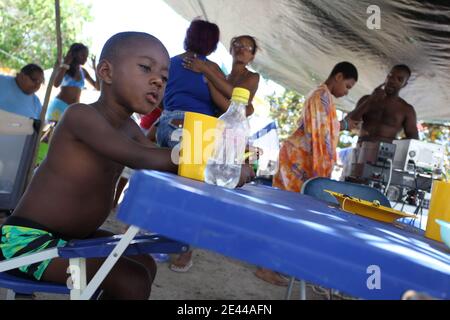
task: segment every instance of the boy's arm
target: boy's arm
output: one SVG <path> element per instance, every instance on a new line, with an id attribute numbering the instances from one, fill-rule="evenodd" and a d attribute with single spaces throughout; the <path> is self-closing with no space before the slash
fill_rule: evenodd
<path id="1" fill-rule="evenodd" d="M 146 138 L 147 141 L 149 141 L 154 144 L 155 142 L 156 144 L 156 134 L 157 128 L 154 123 L 152 125 L 147 133 Z"/>
<path id="2" fill-rule="evenodd" d="M 112 127 L 100 113 L 92 107 L 86 105 L 79 104 L 70 106 L 66 111 L 60 125 L 66 127 L 72 135 L 97 153 L 109 159 L 134 169 L 151 169 L 176 173 L 177 171 L 177 166 L 171 159 L 171 149 L 164 148 L 152 147 L 149 142 L 145 145 L 129 138 L 116 129 Z"/>

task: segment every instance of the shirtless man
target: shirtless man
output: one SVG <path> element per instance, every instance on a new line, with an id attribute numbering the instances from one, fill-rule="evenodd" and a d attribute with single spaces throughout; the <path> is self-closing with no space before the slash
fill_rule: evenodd
<path id="1" fill-rule="evenodd" d="M 418 134 L 416 122 L 416 114 L 414 108 L 399 96 L 400 90 L 406 86 L 411 74 L 410 68 L 405 65 L 396 65 L 391 70 L 384 83 L 377 87 L 371 95 L 365 95 L 359 100 L 355 109 L 348 114 L 348 118 L 357 121 L 363 121 L 362 128 L 359 135 L 358 145 L 360 146 L 364 141 L 392 143 L 403 128 L 405 133 L 406 139 L 418 139 Z"/>
<path id="2" fill-rule="evenodd" d="M 392 68 L 385 81 L 373 91 L 371 95 L 364 95 L 358 102 L 356 107 L 346 118 L 356 121 L 362 121 L 362 127 L 359 133 L 357 148 L 353 149 L 349 161 L 344 165 L 343 178 L 347 178 L 348 176 L 359 177 L 362 173 L 362 168 L 360 164 L 366 162 L 369 158 L 373 156 L 373 150 L 378 148 L 378 143 L 383 142 L 392 143 L 393 140 L 397 139 L 397 135 L 403 130 L 407 139 L 418 139 L 418 132 L 416 122 L 416 114 L 414 108 L 401 98 L 399 96 L 400 90 L 406 86 L 411 74 L 409 67 L 405 65 L 397 65 Z M 366 149 L 365 153 L 362 149 Z"/>

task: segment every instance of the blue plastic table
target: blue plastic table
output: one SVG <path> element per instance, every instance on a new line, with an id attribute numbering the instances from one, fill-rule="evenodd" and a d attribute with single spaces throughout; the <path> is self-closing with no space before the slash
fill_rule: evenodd
<path id="1" fill-rule="evenodd" d="M 261 185 L 247 185 L 240 189 L 231 190 L 188 179 L 171 174 L 152 171 L 139 171 L 134 174 L 117 216 L 126 223 L 184 242 L 290 275 L 323 286 L 336 289 L 351 295 L 367 299 L 400 299 L 405 291 L 414 290 L 428 294 L 434 297 L 448 299 L 450 295 L 450 254 L 444 244 L 424 238 L 422 233 L 407 226 L 388 224 L 344 212 L 308 196 L 279 190 Z"/>

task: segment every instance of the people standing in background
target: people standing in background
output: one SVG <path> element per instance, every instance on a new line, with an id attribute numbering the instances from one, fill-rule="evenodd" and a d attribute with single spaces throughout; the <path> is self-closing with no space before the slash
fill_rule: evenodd
<path id="1" fill-rule="evenodd" d="M 338 121 L 333 97 L 339 98 L 346 96 L 358 80 L 358 73 L 356 67 L 348 62 L 341 62 L 335 66 L 326 81 L 314 90 L 305 101 L 297 130 L 282 144 L 279 155 L 279 169 L 273 179 L 273 186 L 290 192 L 300 192 L 304 182 L 313 177 L 330 177 L 335 163 L 337 154 L 336 150 L 339 138 L 339 130 L 350 130 L 357 127 L 358 123 L 350 119 Z M 288 281 L 278 273 L 264 268 L 258 268 L 255 275 L 263 280 L 276 285 L 287 286 Z"/>
<path id="2" fill-rule="evenodd" d="M 399 96 L 400 91 L 406 86 L 411 75 L 411 71 L 407 65 L 396 65 L 391 69 L 384 82 L 373 91 L 372 94 L 363 96 L 358 102 L 354 110 L 349 113 L 347 118 L 356 121 L 362 121 L 362 128 L 359 134 L 358 145 L 365 141 L 376 142 L 386 142 L 390 143 L 397 138 L 398 134 L 403 130 L 405 134 L 406 139 L 419 139 L 417 124 L 416 114 L 413 106 L 409 104 Z"/>
<path id="3" fill-rule="evenodd" d="M 165 94 L 163 101 L 164 109 L 157 123 L 156 140 L 159 146 L 173 148 L 180 142 L 171 138 L 174 131 L 183 125 L 185 111 L 194 112 L 214 116 L 217 114 L 217 107 L 210 91 L 205 77 L 201 74 L 190 70 L 183 67 L 184 61 L 187 57 L 197 58 L 208 63 L 213 64 L 220 69 L 218 65 L 208 60 L 207 57 L 216 50 L 219 40 L 220 31 L 216 24 L 202 20 L 193 20 L 187 30 L 184 42 L 184 46 L 185 52 L 171 58 L 169 76 Z"/>
<path id="4" fill-rule="evenodd" d="M 193 57 L 188 56 L 184 58 L 184 67 L 195 72 L 202 73 L 208 81 L 208 86 L 215 102 L 219 108 L 219 113 L 223 113 L 227 110 L 232 93 L 234 87 L 241 87 L 250 91 L 250 97 L 246 112 L 247 116 L 251 115 L 253 111 L 252 101 L 258 88 L 260 77 L 258 73 L 253 72 L 248 69 L 248 65 L 254 60 L 258 47 L 255 38 L 249 35 L 242 35 L 232 38 L 230 45 L 230 52 L 232 56 L 232 69 L 229 75 L 225 76 L 220 68 L 217 68 L 216 65 Z"/>
<path id="5" fill-rule="evenodd" d="M 58 122 L 69 105 L 80 102 L 81 91 L 85 88 L 85 80 L 87 80 L 92 86 L 98 90 L 100 89 L 98 78 L 94 81 L 93 79 L 83 66 L 86 62 L 89 55 L 89 51 L 87 47 L 80 43 L 74 43 L 71 46 L 64 59 L 64 62 L 60 65 L 54 81 L 54 86 L 57 87 L 61 86 L 61 89 L 59 93 L 49 104 L 46 114 L 46 121 L 56 123 Z M 94 57 L 92 60 L 92 67 L 96 70 L 95 59 Z"/>
<path id="6" fill-rule="evenodd" d="M 419 139 L 416 113 L 413 106 L 409 104 L 399 96 L 400 91 L 407 85 L 411 75 L 411 71 L 409 67 L 402 64 L 393 66 L 382 84 L 375 88 L 371 94 L 363 96 L 358 102 L 354 110 L 349 113 L 346 119 L 363 122 L 358 134 L 358 140 L 356 148 L 352 149 L 352 152 L 344 164 L 343 175 L 343 180 L 359 181 L 362 171 L 361 163 L 365 163 L 370 160 L 367 158 L 372 154 L 369 150 L 377 149 L 380 142 L 392 143 L 394 139 L 399 139 L 399 135 L 403 130 L 405 139 Z"/>
<path id="7" fill-rule="evenodd" d="M 36 119 L 40 119 L 40 113 L 42 109 L 42 105 L 35 93 L 39 90 L 44 81 L 44 73 L 42 68 L 35 64 L 29 64 L 24 66 L 16 76 L 0 75 L 0 109 L 26 117 Z"/>

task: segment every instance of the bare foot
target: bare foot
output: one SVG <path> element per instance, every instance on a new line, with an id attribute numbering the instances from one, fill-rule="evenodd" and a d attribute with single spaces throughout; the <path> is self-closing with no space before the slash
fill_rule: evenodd
<path id="1" fill-rule="evenodd" d="M 260 268 L 258 268 L 255 272 L 255 276 L 265 281 L 274 285 L 287 287 L 288 285 L 288 280 L 283 277 L 278 273 L 271 270 Z"/>
<path id="2" fill-rule="evenodd" d="M 192 251 L 189 251 L 185 253 L 181 253 L 176 259 L 172 261 L 170 268 L 174 271 L 185 272 L 189 270 L 192 265 Z"/>

